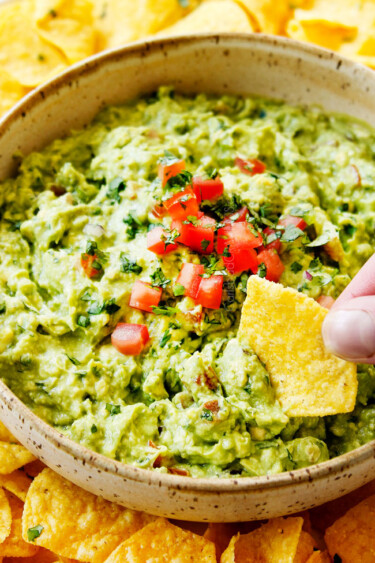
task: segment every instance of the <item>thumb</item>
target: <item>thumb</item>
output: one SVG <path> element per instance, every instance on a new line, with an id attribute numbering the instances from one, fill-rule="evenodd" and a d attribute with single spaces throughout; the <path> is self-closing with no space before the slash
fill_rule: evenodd
<path id="1" fill-rule="evenodd" d="M 375 296 L 364 296 L 351 299 L 341 304 L 337 303 L 329 312 L 324 321 L 322 329 L 322 334 L 325 346 L 330 352 L 347 360 L 351 360 L 357 363 L 375 363 Z"/>

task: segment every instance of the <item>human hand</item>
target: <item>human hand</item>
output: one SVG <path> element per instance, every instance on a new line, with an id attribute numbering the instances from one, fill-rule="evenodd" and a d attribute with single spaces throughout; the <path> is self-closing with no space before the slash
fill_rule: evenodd
<path id="1" fill-rule="evenodd" d="M 331 352 L 345 359 L 360 363 L 375 364 L 375 253 L 366 263 L 335 302 L 323 323 L 322 333 L 325 346 Z"/>

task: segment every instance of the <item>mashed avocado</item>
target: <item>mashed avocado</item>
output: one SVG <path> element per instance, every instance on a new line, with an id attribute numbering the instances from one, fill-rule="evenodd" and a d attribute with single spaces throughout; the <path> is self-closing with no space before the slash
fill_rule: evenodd
<path id="1" fill-rule="evenodd" d="M 124 106 L 104 109 L 88 128 L 56 141 L 42 151 L 20 159 L 18 175 L 1 183 L 0 291 L 0 363 L 2 380 L 40 417 L 72 439 L 111 458 L 145 468 L 200 477 L 254 476 L 304 467 L 348 451 L 375 438 L 375 367 L 360 365 L 357 405 L 353 413 L 322 418 L 287 418 L 276 400 L 267 372 L 252 350 L 243 348 L 236 337 L 248 275 L 271 276 L 272 264 L 262 261 L 244 271 L 232 271 L 225 259 L 234 252 L 228 247 L 220 253 L 206 241 L 201 251 L 182 244 L 161 256 L 147 248 L 148 234 L 155 225 L 165 228 L 167 246 L 180 242 L 165 204 L 191 185 L 192 176 L 222 181 L 224 194 L 200 202 L 200 210 L 215 226 L 215 241 L 221 228 L 238 220 L 235 214 L 247 207 L 245 220 L 255 238 L 262 237 L 250 254 L 255 259 L 273 243 L 280 282 L 316 298 L 336 298 L 372 253 L 375 236 L 375 132 L 352 118 L 326 114 L 317 108 L 301 108 L 256 98 L 175 95 L 171 88 L 162 88 L 154 95 Z M 205 306 L 188 296 L 177 279 L 185 263 L 203 266 L 202 280 L 221 279 L 220 291 L 204 296 L 209 300 L 219 296 L 219 306 Z M 110 336 L 119 322 L 146 326 L 150 338 L 139 354 L 126 355 L 114 348 Z M 149 313 L 128 304 L 136 283 L 140 281 L 160 294 L 158 306 Z M 184 160 L 185 168 L 164 186 L 158 176 L 158 165 Z M 188 216 L 181 223 L 196 226 L 197 216 Z"/>

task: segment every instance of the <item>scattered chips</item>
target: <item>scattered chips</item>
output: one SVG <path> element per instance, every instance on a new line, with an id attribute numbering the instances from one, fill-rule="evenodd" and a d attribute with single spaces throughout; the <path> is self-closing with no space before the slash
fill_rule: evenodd
<path id="1" fill-rule="evenodd" d="M 6 475 L 0 475 L 0 486 L 12 493 L 24 502 L 26 498 L 26 495 L 32 481 L 24 472 L 16 469 L 13 473 Z"/>
<path id="2" fill-rule="evenodd" d="M 30 557 L 34 555 L 38 552 L 38 547 L 24 541 L 22 537 L 22 518 L 24 503 L 12 494 L 6 491 L 6 495 L 10 506 L 12 518 L 10 534 L 6 538 L 0 545 L 0 556 L 26 557 Z"/>
<path id="3" fill-rule="evenodd" d="M 237 536 L 233 537 L 221 558 L 221 563 L 256 563 L 260 562 L 265 563 L 293 563 L 296 555 L 302 529 L 303 519 L 299 517 L 289 518 L 275 518 L 249 534 L 243 535 L 238 534 Z"/>
<path id="4" fill-rule="evenodd" d="M 229 0 L 212 0 L 202 4 L 190 14 L 173 25 L 162 30 L 158 35 L 167 36 L 198 33 L 201 32 L 233 32 L 252 33 L 254 29 L 246 13 L 235 1 Z"/>
<path id="5" fill-rule="evenodd" d="M 30 538 L 30 530 L 36 530 L 33 540 L 34 544 L 44 547 L 62 556 L 94 563 L 102 563 L 118 545 L 156 517 L 133 511 L 114 504 L 83 490 L 63 478 L 49 469 L 45 469 L 34 480 L 30 487 L 26 498 L 23 519 L 23 536 L 26 541 Z"/>
<path id="6" fill-rule="evenodd" d="M 151 523 L 135 534 L 119 546 L 106 561 L 106 563 L 146 563 L 150 561 L 175 561 L 179 563 L 186 563 L 196 561 L 203 563 L 216 563 L 215 547 L 213 543 L 198 535 L 175 526 L 163 518 L 160 518 L 156 521 Z M 160 559 L 160 553 L 163 548 L 163 557 Z"/>
<path id="7" fill-rule="evenodd" d="M 316 546 L 314 541 L 311 535 L 302 529 L 298 544 L 297 549 L 293 563 L 305 563 L 313 553 Z"/>
<path id="8" fill-rule="evenodd" d="M 329 553 L 333 559 L 336 554 L 340 557 L 343 563 L 351 563 L 355 562 L 368 563 L 375 561 L 375 495 L 367 498 L 351 509 L 326 530 L 325 535 L 325 541 L 327 545 Z"/>
<path id="9" fill-rule="evenodd" d="M 11 531 L 12 516 L 11 509 L 9 504 L 8 499 L 4 491 L 0 488 L 0 544 L 5 541 L 5 540 L 9 535 Z"/>
<path id="10" fill-rule="evenodd" d="M 321 334 L 321 327 L 327 311 L 311 298 L 290 288 L 285 288 L 280 284 L 270 282 L 257 276 L 251 276 L 248 281 L 247 296 L 243 307 L 239 332 L 239 338 L 251 347 L 267 368 L 276 396 L 285 412 L 290 416 L 323 416 L 331 414 L 350 412 L 354 409 L 357 390 L 356 366 L 327 352 L 324 346 Z"/>
<path id="11" fill-rule="evenodd" d="M 12 443 L 18 443 L 18 441 L 5 426 L 1 421 L 0 424 L 0 441 Z"/>
<path id="12" fill-rule="evenodd" d="M 254 24 L 256 31 L 273 34 L 282 34 L 285 30 L 286 23 L 293 13 L 292 7 L 292 3 L 287 0 L 259 0 L 237 0 L 240 5 L 247 10 Z"/>
<path id="13" fill-rule="evenodd" d="M 22 445 L 4 442 L 0 442 L 0 475 L 8 474 L 12 472 L 35 459 L 35 457 Z"/>

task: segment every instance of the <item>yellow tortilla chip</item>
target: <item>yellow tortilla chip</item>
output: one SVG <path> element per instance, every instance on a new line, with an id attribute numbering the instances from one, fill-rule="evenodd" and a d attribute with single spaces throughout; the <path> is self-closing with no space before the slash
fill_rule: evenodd
<path id="1" fill-rule="evenodd" d="M 23 471 L 17 470 L 12 473 L 5 475 L 0 475 L 0 486 L 12 493 L 24 502 L 26 498 L 27 491 L 32 481 Z"/>
<path id="2" fill-rule="evenodd" d="M 286 24 L 291 15 L 292 15 L 291 2 L 287 0 L 236 0 L 247 12 L 254 23 L 255 30 L 266 33 L 275 34 L 279 34 L 284 33 Z"/>
<path id="3" fill-rule="evenodd" d="M 11 75 L 4 70 L 0 68 L 0 117 L 6 112 L 25 95 L 27 91 L 21 85 L 17 80 L 13 79 Z M 6 430 L 6 437 L 11 436 L 11 434 Z M 0 439 L 4 439 L 1 438 L 2 430 L 0 428 Z M 12 441 L 11 439 L 6 441 Z M 1 426 L 3 426 L 1 422 Z"/>
<path id="4" fill-rule="evenodd" d="M 152 561 L 175 561 L 181 563 L 193 561 L 199 561 L 199 563 L 216 563 L 215 548 L 214 544 L 201 536 L 180 528 L 172 524 L 163 518 L 159 518 L 145 527 L 121 544 L 110 556 L 105 563 L 146 563 Z"/>
<path id="5" fill-rule="evenodd" d="M 97 38 L 97 33 L 93 23 L 93 4 L 88 0 L 35 0 L 35 21 L 39 35 L 44 39 L 60 50 L 66 57 L 71 64 L 76 62 L 95 53 Z"/>
<path id="6" fill-rule="evenodd" d="M 39 548 L 35 556 L 29 557 L 7 557 L 4 561 L 4 563 L 60 563 L 56 555 L 49 551 L 43 548 Z M 1 563 L 1 558 L 0 562 Z"/>
<path id="7" fill-rule="evenodd" d="M 290 288 L 285 288 L 280 284 L 273 283 L 254 275 L 249 278 L 247 289 L 247 297 L 243 307 L 239 331 L 239 338 L 251 347 L 266 367 L 277 397 L 284 411 L 290 416 L 320 416 L 348 412 L 354 409 L 357 391 L 356 365 L 340 359 L 326 351 L 321 334 L 322 323 L 328 311 L 311 298 Z"/>
<path id="8" fill-rule="evenodd" d="M 327 552 L 315 551 L 309 558 L 306 562 L 307 563 L 331 563 L 331 560 Z"/>
<path id="9" fill-rule="evenodd" d="M 292 517 L 288 518 L 276 518 L 271 520 L 259 528 L 245 535 L 238 535 L 233 537 L 228 547 L 223 554 L 221 558 L 221 563 L 281 563 L 294 563 L 303 523 L 303 519 L 298 517 Z"/>
<path id="10" fill-rule="evenodd" d="M 352 508 L 343 516 L 334 522 L 334 524 L 326 530 L 325 539 L 328 551 L 332 558 L 337 554 L 341 559 L 343 563 L 363 562 L 364 563 L 375 561 L 375 494 Z"/>
<path id="11" fill-rule="evenodd" d="M 0 544 L 0 556 L 7 557 L 7 556 L 18 557 L 31 557 L 37 553 L 39 549 L 38 547 L 24 541 L 22 537 L 22 516 L 24 504 L 16 497 L 7 491 L 6 494 L 10 507 L 12 516 L 12 520 L 10 533 L 5 540 L 5 541 Z"/>
<path id="12" fill-rule="evenodd" d="M 161 29 L 174 23 L 186 15 L 198 4 L 198 0 L 191 0 L 184 2 L 177 0 L 159 0 L 156 2 L 153 0 L 113 0 L 109 2 L 106 0 L 94 0 L 95 6 L 95 24 L 100 32 L 101 36 L 99 48 L 104 49 L 119 46 L 157 32 Z"/>
<path id="13" fill-rule="evenodd" d="M 18 469 L 24 465 L 34 460 L 35 458 L 24 446 L 17 444 L 13 444 L 5 442 L 0 442 L 0 475 L 4 475 L 9 474 Z"/>
<path id="14" fill-rule="evenodd" d="M 149 515 L 124 508 L 87 492 L 66 480 L 49 469 L 44 469 L 34 480 L 30 487 L 26 498 L 23 519 L 23 536 L 26 541 L 28 537 L 28 530 L 38 526 L 42 527 L 40 535 L 33 540 L 35 544 L 47 548 L 59 555 L 70 558 L 97 563 L 102 562 L 119 544 L 155 518 Z"/>
<path id="15" fill-rule="evenodd" d="M 173 25 L 162 30 L 158 35 L 165 36 L 170 36 L 188 34 L 192 34 L 202 32 L 228 32 L 253 33 L 254 29 L 245 11 L 233 0 L 212 0 L 202 4 L 195 10 L 184 18 Z"/>
<path id="16" fill-rule="evenodd" d="M 219 561 L 222 554 L 228 546 L 231 539 L 237 532 L 239 527 L 237 524 L 223 523 L 209 523 L 203 537 L 215 544 L 217 561 Z"/>
<path id="17" fill-rule="evenodd" d="M 314 540 L 310 534 L 303 530 L 302 530 L 298 544 L 297 549 L 293 563 L 305 563 L 313 553 L 316 546 Z"/>
<path id="18" fill-rule="evenodd" d="M 67 61 L 58 50 L 40 38 L 33 23 L 33 5 L 30 0 L 25 0 L 21 2 L 12 2 L 1 7 L 0 26 L 0 67 L 8 73 L 24 87 L 34 87 L 47 80 L 68 66 Z"/>
<path id="19" fill-rule="evenodd" d="M 0 424 L 0 441 L 12 443 L 19 443 L 18 441 L 11 433 L 1 421 Z"/>
<path id="20" fill-rule="evenodd" d="M 0 488 L 0 544 L 5 541 L 5 540 L 10 534 L 11 530 L 12 516 L 11 509 L 9 504 L 8 499 L 3 489 Z"/>

